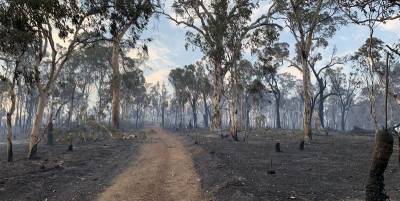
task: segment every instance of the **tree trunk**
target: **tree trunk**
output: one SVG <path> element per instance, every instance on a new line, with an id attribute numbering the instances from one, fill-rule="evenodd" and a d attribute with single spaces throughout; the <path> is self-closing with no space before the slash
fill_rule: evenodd
<path id="1" fill-rule="evenodd" d="M 70 130 L 71 127 L 71 120 L 74 107 L 74 102 L 75 94 L 76 86 L 74 86 L 71 96 L 71 100 L 70 107 L 68 113 L 67 125 Z"/>
<path id="2" fill-rule="evenodd" d="M 140 108 L 141 107 L 137 106 L 136 111 L 136 118 L 135 127 L 138 128 L 139 116 Z"/>
<path id="3" fill-rule="evenodd" d="M 38 99 L 37 107 L 34 120 L 31 131 L 30 135 L 30 139 L 28 157 L 30 159 L 35 159 L 37 156 L 37 147 L 40 140 L 39 137 L 40 127 L 42 120 L 43 115 L 47 100 L 47 94 L 43 92 L 39 94 Z"/>
<path id="4" fill-rule="evenodd" d="M 193 127 L 196 128 L 197 128 L 197 98 L 193 98 L 192 102 L 192 106 L 193 120 Z"/>
<path id="5" fill-rule="evenodd" d="M 11 105 L 10 109 L 6 115 L 7 117 L 7 158 L 8 162 L 9 162 L 13 161 L 13 157 L 12 140 L 13 136 L 12 129 L 12 116 L 15 110 L 15 99 L 16 99 L 14 91 L 14 84 L 11 85 L 12 89 L 10 89 L 11 95 L 10 93 Z"/>
<path id="6" fill-rule="evenodd" d="M 49 118 L 47 126 L 47 144 L 49 145 L 53 145 L 53 104 L 50 104 L 50 111 Z"/>
<path id="7" fill-rule="evenodd" d="M 303 88 L 304 108 L 303 119 L 304 139 L 308 143 L 311 139 L 312 141 L 311 121 L 312 115 L 312 111 L 311 106 L 312 108 L 311 99 L 311 93 L 310 95 L 311 88 L 310 73 L 310 69 L 307 62 L 307 57 L 303 55 L 302 61 L 303 69 Z"/>
<path id="8" fill-rule="evenodd" d="M 344 131 L 345 131 L 346 121 L 345 115 L 346 111 L 343 109 L 341 109 L 341 130 Z"/>
<path id="9" fill-rule="evenodd" d="M 212 98 L 212 108 L 213 106 L 212 115 L 212 130 L 219 130 L 221 127 L 221 103 L 221 99 L 223 92 L 223 76 L 221 62 L 216 61 L 218 62 L 214 62 L 214 76 L 213 74 L 214 80 L 213 78 L 214 88 Z"/>
<path id="10" fill-rule="evenodd" d="M 324 113 L 324 100 L 325 102 L 324 95 L 324 90 L 323 92 L 324 86 L 322 82 L 319 82 L 319 90 L 321 91 L 319 100 L 318 113 L 320 121 L 321 127 L 324 128 L 325 128 Z"/>
<path id="11" fill-rule="evenodd" d="M 275 101 L 276 105 L 275 103 L 276 109 L 275 107 L 276 111 L 276 128 L 281 129 L 280 111 L 280 97 L 281 99 L 280 95 L 281 96 L 279 92 L 275 94 Z"/>
<path id="12" fill-rule="evenodd" d="M 375 145 L 374 149 L 373 156 L 370 168 L 369 177 L 367 181 L 366 190 L 366 201 L 384 201 L 388 199 L 388 197 L 385 193 L 384 177 L 384 173 L 389 162 L 390 157 L 393 152 L 393 137 L 389 131 L 385 129 L 377 132 L 375 136 Z"/>
<path id="13" fill-rule="evenodd" d="M 237 98 L 238 97 L 234 96 L 230 99 L 232 99 L 230 102 L 230 117 L 231 121 L 230 128 L 230 133 L 233 139 L 233 140 L 238 141 L 237 131 L 238 129 L 238 115 L 237 102 Z"/>
<path id="14" fill-rule="evenodd" d="M 204 123 L 204 127 L 207 128 L 208 128 L 208 109 L 206 97 L 204 94 L 203 96 L 204 112 L 203 119 Z"/>
<path id="15" fill-rule="evenodd" d="M 163 104 L 161 110 L 161 114 L 162 126 L 164 129 L 165 125 L 165 109 L 164 102 L 161 104 Z"/>
<path id="16" fill-rule="evenodd" d="M 113 40 L 112 53 L 112 78 L 111 82 L 112 100 L 112 127 L 116 129 L 119 129 L 119 125 L 120 101 L 120 81 L 119 60 L 119 55 L 120 41 L 115 39 Z"/>

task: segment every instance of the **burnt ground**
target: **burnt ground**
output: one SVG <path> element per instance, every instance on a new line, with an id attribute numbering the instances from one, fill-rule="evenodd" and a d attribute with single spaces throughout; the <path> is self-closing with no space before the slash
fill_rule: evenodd
<path id="1" fill-rule="evenodd" d="M 138 148 L 145 140 L 145 133 L 135 133 L 138 137 L 131 140 L 105 140 L 75 144 L 73 152 L 67 151 L 67 144 L 49 146 L 40 144 L 38 148 L 40 159 L 34 160 L 27 160 L 27 144 L 21 144 L 14 145 L 14 155 L 15 161 L 11 163 L 6 162 L 5 145 L 0 145 L 1 154 L 0 159 L 0 200 L 25 201 L 46 200 L 51 201 L 76 200 L 80 201 L 91 200 L 96 200 L 97 195 L 106 188 L 111 185 L 112 179 L 128 166 L 128 165 L 134 158 Z"/>
<path id="2" fill-rule="evenodd" d="M 204 130 L 175 133 L 179 138 L 150 128 L 149 132 L 134 132 L 138 137 L 132 140 L 104 140 L 75 144 L 73 152 L 68 152 L 66 143 L 52 146 L 40 145 L 39 150 L 40 159 L 32 161 L 26 159 L 26 144 L 15 145 L 15 163 L 5 163 L 5 146 L 1 144 L 0 167 L 0 200 L 31 201 L 97 200 L 105 192 L 124 192 L 130 200 L 137 200 L 130 188 L 136 189 L 135 184 L 147 189 L 153 195 L 162 195 L 159 201 L 173 200 L 183 193 L 178 184 L 196 189 L 196 181 L 200 182 L 199 187 L 210 200 L 227 201 L 313 200 L 317 201 L 330 200 L 345 200 L 349 201 L 364 200 L 364 187 L 368 172 L 374 136 L 354 133 L 321 135 L 315 135 L 312 144 L 306 144 L 304 152 L 298 149 L 301 132 L 285 130 L 260 130 L 252 132 L 247 142 L 234 142 L 230 139 L 221 140 L 219 136 Z M 386 189 L 392 200 L 400 200 L 398 148 L 396 144 L 394 153 L 386 172 Z M 281 142 L 282 153 L 275 153 L 275 142 Z M 198 133 L 198 144 L 194 143 L 194 134 Z M 163 176 L 162 182 L 154 175 Z M 172 192 L 179 193 L 174 196 L 168 195 Z M 268 174 L 273 169 L 276 174 Z M 141 179 L 131 175 L 140 175 Z M 156 185 L 155 191 L 150 190 Z M 185 146 L 179 144 L 182 140 Z M 184 185 L 185 180 L 190 185 Z M 190 195 L 185 189 L 185 195 Z M 157 132 L 164 135 L 157 136 Z M 141 173 L 150 171 L 154 173 Z"/>
<path id="3" fill-rule="evenodd" d="M 330 200 L 334 201 L 341 200 L 364 200 L 364 187 L 366 182 L 373 145 L 373 136 L 355 133 L 320 135 L 314 136 L 312 144 L 306 144 L 304 152 L 299 150 L 299 141 L 302 132 L 279 130 L 259 130 L 251 133 L 248 142 L 234 142 L 229 139 L 223 139 L 206 131 L 185 131 L 182 135 L 189 136 L 185 140 L 195 162 L 195 166 L 201 178 L 202 189 L 219 201 L 226 201 L 289 200 L 301 200 L 308 201 L 313 200 L 317 201 Z M 398 159 L 398 146 L 396 142 L 395 149 L 385 175 L 386 190 L 392 200 L 400 200 L 400 180 Z M 280 142 L 283 153 L 275 153 L 275 142 Z M 194 134 L 198 133 L 199 145 L 194 145 Z M 274 170 L 276 174 L 268 174 L 268 170 Z"/>

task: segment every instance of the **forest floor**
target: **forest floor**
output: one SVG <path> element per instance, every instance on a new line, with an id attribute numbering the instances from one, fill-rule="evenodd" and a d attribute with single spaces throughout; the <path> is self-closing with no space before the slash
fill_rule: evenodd
<path id="1" fill-rule="evenodd" d="M 68 145 L 64 144 L 60 144 L 51 146 L 40 144 L 38 148 L 38 154 L 40 158 L 36 160 L 27 160 L 27 143 L 19 143 L 14 145 L 14 162 L 6 163 L 5 144 L 0 145 L 1 154 L 0 159 L 0 200 L 4 201 L 8 200 L 17 201 L 53 201 L 75 200 L 79 201 L 92 200 L 96 200 L 98 194 L 111 185 L 113 179 L 134 161 L 135 157 L 140 145 L 148 141 L 145 132 L 135 132 L 136 138 L 132 140 L 103 140 L 96 142 L 90 142 L 79 144 L 75 144 L 73 151 L 68 151 Z"/>
<path id="2" fill-rule="evenodd" d="M 181 132 L 186 138 L 186 145 L 192 153 L 196 168 L 201 178 L 202 189 L 210 196 L 219 201 L 263 201 L 284 200 L 323 201 L 328 200 L 337 201 L 341 200 L 352 201 L 359 201 L 364 200 L 364 189 L 368 173 L 374 138 L 370 135 L 353 133 L 330 133 L 326 135 L 315 135 L 311 144 L 306 144 L 304 152 L 299 150 L 299 142 L 301 138 L 301 131 L 259 129 L 250 133 L 248 142 L 234 142 L 230 139 L 222 139 L 218 136 L 207 131 L 191 131 Z M 396 142 L 395 149 L 385 175 L 386 192 L 393 200 L 400 200 L 400 179 L 398 157 L 398 145 Z M 278 141 L 281 145 L 282 152 L 276 154 L 275 145 Z M 194 143 L 196 133 L 198 137 L 198 144 Z M 272 169 L 276 174 L 268 174 Z"/>
<path id="3" fill-rule="evenodd" d="M 26 159 L 26 144 L 22 143 L 16 144 L 14 148 L 16 160 L 12 163 L 0 162 L 0 200 L 26 201 L 66 201 L 72 200 L 83 201 L 90 200 L 113 201 L 199 201 L 206 200 L 201 190 L 200 179 L 194 167 L 191 155 L 186 149 L 180 137 L 171 134 L 167 131 L 156 128 L 152 128 L 141 132 L 133 132 L 137 137 L 131 140 L 108 140 L 75 145 L 73 152 L 67 151 L 67 145 L 56 145 L 52 146 L 40 145 L 39 150 L 40 159 L 32 161 Z M 5 150 L 5 146 L 1 145 L 0 149 Z M 6 161 L 3 155 L 0 160 Z"/>
<path id="4" fill-rule="evenodd" d="M 329 133 L 329 135 L 315 135 L 312 144 L 305 144 L 305 151 L 298 150 L 301 131 L 257 129 L 251 132 L 247 141 L 233 142 L 230 138 L 222 139 L 214 133 L 204 130 L 190 130 L 183 132 L 173 132 L 155 128 L 151 128 L 144 131 L 127 132 L 138 136 L 130 140 L 105 140 L 74 145 L 74 152 L 67 151 L 67 145 L 39 146 L 40 159 L 31 161 L 26 159 L 26 144 L 15 144 L 15 162 L 9 163 L 5 162 L 4 152 L 0 157 L 0 200 L 22 201 L 27 200 L 50 201 L 85 200 L 124 201 L 201 201 L 205 200 L 226 201 L 251 201 L 296 200 L 311 201 L 338 200 L 353 201 L 364 200 L 364 188 L 368 172 L 373 143 L 373 135 L 350 133 Z M 394 200 L 400 200 L 400 181 L 398 157 L 398 146 L 396 142 L 395 151 L 386 172 L 385 180 L 387 193 Z M 278 141 L 281 145 L 282 153 L 275 153 L 275 145 Z M 5 150 L 5 145 L 0 145 L 0 150 Z M 197 134 L 198 144 L 194 143 Z M 275 174 L 269 174 L 273 170 Z"/>

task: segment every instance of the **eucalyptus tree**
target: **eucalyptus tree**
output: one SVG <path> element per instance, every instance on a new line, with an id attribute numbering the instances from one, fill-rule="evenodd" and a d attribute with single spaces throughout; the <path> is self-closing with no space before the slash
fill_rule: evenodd
<path id="1" fill-rule="evenodd" d="M 316 64 L 322 60 L 322 55 L 319 53 L 315 54 L 311 59 L 309 63 L 311 69 L 313 74 L 316 79 L 317 83 L 317 88 L 316 92 L 312 98 L 312 111 L 314 111 L 316 104 L 318 100 L 318 118 L 322 128 L 325 128 L 324 104 L 326 99 L 331 96 L 336 95 L 332 92 L 325 93 L 328 88 L 327 75 L 327 71 L 331 70 L 333 67 L 344 64 L 347 59 L 346 57 L 344 58 L 337 57 L 336 54 L 337 50 L 335 46 L 331 55 L 329 61 L 322 66 L 318 69 Z"/>
<path id="2" fill-rule="evenodd" d="M 204 108 L 203 119 L 204 127 L 208 128 L 209 126 L 209 107 L 207 101 L 210 95 L 212 94 L 213 88 L 209 78 L 205 71 L 206 71 L 205 66 L 204 68 L 204 63 L 200 62 L 195 63 L 198 77 L 198 83 L 201 96 L 201 97 L 203 101 L 203 110 Z"/>
<path id="3" fill-rule="evenodd" d="M 311 90 L 310 67 L 309 63 L 311 58 L 312 52 L 317 50 L 318 47 L 327 47 L 327 40 L 334 35 L 338 27 L 339 26 L 344 23 L 340 10 L 335 1 L 329 0 L 303 1 L 305 0 L 273 0 L 277 5 L 276 9 L 277 9 L 279 18 L 284 21 L 285 25 L 290 31 L 296 42 L 296 61 L 292 62 L 292 65 L 300 70 L 303 75 L 303 88 L 304 109 L 303 118 L 304 140 L 308 141 L 312 139 L 311 122 L 312 115 Z"/>
<path id="4" fill-rule="evenodd" d="M 277 36 L 269 41 L 270 42 L 265 45 L 262 50 L 258 50 L 258 60 L 256 64 L 257 73 L 267 84 L 267 88 L 273 95 L 275 99 L 276 125 L 277 128 L 281 128 L 280 111 L 281 95 L 281 91 L 278 83 L 279 81 L 278 68 L 283 65 L 283 60 L 289 56 L 289 52 L 288 47 L 290 46 L 286 43 L 281 43 L 277 42 Z"/>
<path id="5" fill-rule="evenodd" d="M 142 32 L 145 30 L 149 20 L 152 17 L 156 10 L 160 5 L 159 0 L 135 0 L 131 1 L 127 0 L 112 0 L 110 1 L 96 0 L 97 4 L 101 6 L 99 8 L 101 11 L 100 23 L 95 27 L 102 32 L 104 37 L 111 41 L 112 45 L 112 57 L 111 61 L 112 73 L 111 83 L 112 101 L 112 127 L 119 129 L 120 101 L 120 86 L 121 80 L 119 63 L 120 61 L 121 45 L 131 47 L 133 48 L 137 46 L 137 42 L 140 38 Z M 143 50 L 147 51 L 147 46 L 143 46 Z"/>
<path id="6" fill-rule="evenodd" d="M 373 37 L 367 39 L 365 43 L 357 50 L 351 58 L 354 62 L 354 68 L 359 72 L 368 91 L 368 97 L 370 105 L 370 113 L 373 120 L 375 131 L 377 131 L 379 126 L 378 123 L 376 108 L 377 91 L 379 90 L 379 78 L 377 73 L 376 73 L 379 69 L 383 67 L 384 63 L 383 58 L 384 60 L 384 42 L 377 38 Z"/>
<path id="7" fill-rule="evenodd" d="M 198 124 L 197 123 L 197 115 L 198 101 L 201 94 L 201 89 L 200 76 L 196 66 L 193 64 L 189 65 L 184 66 L 184 81 L 187 88 L 187 91 L 190 96 L 190 102 L 189 100 L 192 110 L 192 116 L 193 128 L 197 128 Z"/>
<path id="8" fill-rule="evenodd" d="M 181 68 L 177 68 L 172 70 L 171 70 L 169 74 L 169 81 L 172 85 L 174 89 L 174 93 L 176 98 L 177 105 L 179 109 L 180 118 L 179 127 L 180 128 L 182 128 L 184 123 L 183 117 L 184 115 L 185 104 L 189 101 L 190 94 L 189 94 L 186 82 L 185 74 L 185 70 Z"/>
<path id="9" fill-rule="evenodd" d="M 331 84 L 332 91 L 338 99 L 340 107 L 341 115 L 341 127 L 342 131 L 345 131 L 348 113 L 355 103 L 355 99 L 359 89 L 360 89 L 360 82 L 358 77 L 353 73 L 347 75 L 343 72 L 343 68 L 339 68 L 335 69 L 328 69 L 327 74 L 332 85 Z"/>
<path id="10" fill-rule="evenodd" d="M 251 23 L 250 18 L 253 9 L 257 6 L 257 2 L 248 0 L 241 1 L 235 0 L 218 0 L 214 1 L 188 0 L 175 0 L 172 7 L 176 15 L 175 17 L 168 13 L 162 13 L 178 25 L 183 25 L 191 30 L 186 33 L 188 44 L 200 49 L 212 64 L 210 71 L 212 75 L 212 81 L 214 88 L 212 98 L 213 113 L 212 116 L 212 129 L 219 129 L 221 126 L 221 103 L 223 92 L 224 78 L 231 65 L 240 60 L 242 42 L 250 31 L 262 26 L 271 25 L 269 21 L 269 15 L 263 15 L 255 21 Z M 229 59 L 226 54 L 231 54 Z"/>
<path id="11" fill-rule="evenodd" d="M 163 82 L 161 86 L 161 95 L 160 99 L 161 109 L 161 124 L 164 129 L 165 126 L 165 118 L 166 108 L 168 108 L 168 93 L 165 83 Z"/>
<path id="12" fill-rule="evenodd" d="M 12 116 L 15 111 L 16 101 L 16 96 L 15 87 L 20 81 L 22 76 L 24 77 L 27 84 L 31 83 L 31 73 L 24 65 L 24 60 L 28 60 L 29 56 L 32 56 L 31 51 L 28 51 L 29 45 L 35 41 L 35 34 L 33 28 L 25 25 L 29 20 L 29 16 L 22 15 L 11 7 L 19 2 L 11 2 L 5 1 L 0 3 L 0 59 L 5 63 L 5 67 L 6 74 L 0 74 L 0 80 L 1 96 L 6 95 L 6 97 L 10 103 L 10 105 L 6 113 L 7 137 L 7 159 L 9 162 L 13 161 L 13 154 L 12 143 L 13 133 Z"/>
<path id="13" fill-rule="evenodd" d="M 34 82 L 39 95 L 37 105 L 34 122 L 31 130 L 28 157 L 32 159 L 36 157 L 37 150 L 37 146 L 40 140 L 39 129 L 42 119 L 45 107 L 48 101 L 48 97 L 61 71 L 64 67 L 66 62 L 74 51 L 82 45 L 91 41 L 93 35 L 86 33 L 87 28 L 93 21 L 92 17 L 99 11 L 93 8 L 92 2 L 86 1 L 79 2 L 66 0 L 62 1 L 12 1 L 4 0 L 2 16 L 7 18 L 9 12 L 18 13 L 24 20 L 15 25 L 11 24 L 2 24 L 1 32 L 13 31 L 17 27 L 26 27 L 27 32 L 33 35 L 33 39 L 29 45 L 29 47 L 36 55 L 31 67 L 34 74 Z M 58 44 L 59 39 L 63 39 L 63 44 Z"/>
<path id="14" fill-rule="evenodd" d="M 138 68 L 136 68 L 122 74 L 122 94 L 124 94 L 123 99 L 124 97 L 126 104 L 131 104 L 136 106 L 136 123 L 135 123 L 137 126 L 137 121 L 139 117 L 140 103 L 142 100 L 146 92 L 145 83 L 145 79 L 143 73 L 143 71 Z"/>
<path id="15" fill-rule="evenodd" d="M 152 119 L 151 119 L 153 124 L 154 123 L 158 122 L 158 119 L 160 112 L 161 107 L 160 102 L 161 98 L 159 97 L 161 96 L 160 91 L 160 85 L 158 81 L 156 84 L 154 84 L 150 85 L 148 92 L 149 104 L 150 107 L 149 107 L 151 111 L 150 111 Z"/>

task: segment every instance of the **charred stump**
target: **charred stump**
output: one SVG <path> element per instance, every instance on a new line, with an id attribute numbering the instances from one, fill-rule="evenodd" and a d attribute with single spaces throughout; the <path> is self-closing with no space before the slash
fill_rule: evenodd
<path id="1" fill-rule="evenodd" d="M 366 190 L 366 201 L 386 201 L 389 197 L 385 193 L 384 177 L 384 173 L 389 162 L 389 160 L 393 152 L 393 137 L 391 133 L 386 129 L 376 132 L 375 140 L 375 144 L 370 168 L 369 177 L 367 181 Z"/>
<path id="2" fill-rule="evenodd" d="M 282 152 L 281 149 L 280 144 L 278 141 L 275 145 L 275 152 L 279 152 L 277 153 Z"/>
<path id="3" fill-rule="evenodd" d="M 302 152 L 304 150 L 304 146 L 305 142 L 304 140 L 301 140 L 299 147 L 299 148 Z"/>
<path id="4" fill-rule="evenodd" d="M 53 145 L 53 122 L 50 120 L 49 124 L 48 122 L 47 133 L 47 144 L 49 145 Z"/>

